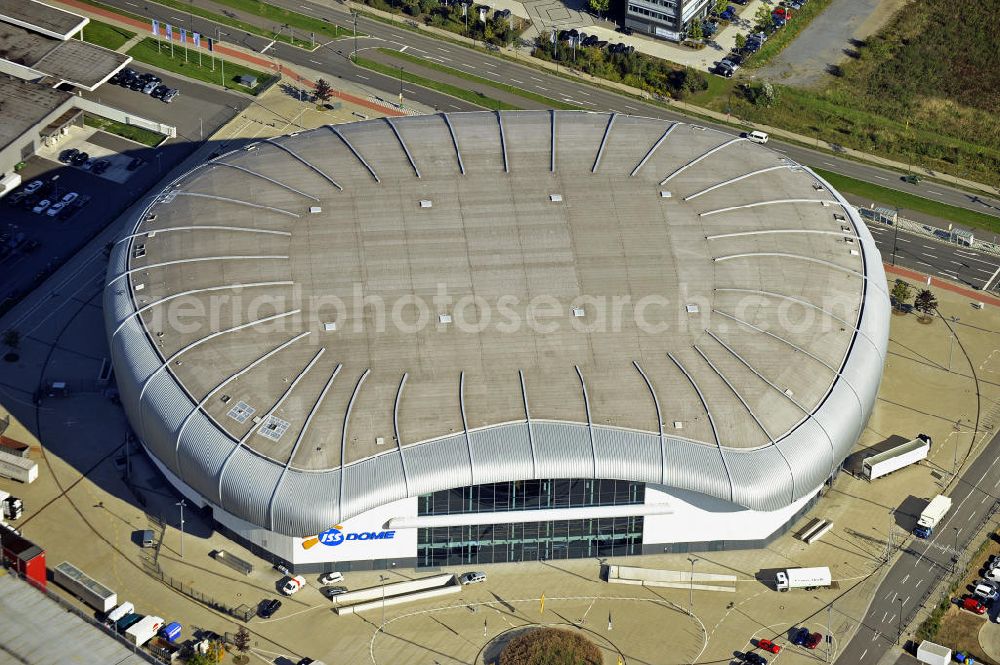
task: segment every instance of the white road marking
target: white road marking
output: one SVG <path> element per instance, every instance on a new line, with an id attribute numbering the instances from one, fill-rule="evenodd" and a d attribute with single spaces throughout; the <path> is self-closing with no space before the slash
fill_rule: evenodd
<path id="1" fill-rule="evenodd" d="M 410 46 L 409 48 L 415 52 L 424 53 L 426 54 L 428 52 L 421 49 L 414 47 Z"/>
<path id="2" fill-rule="evenodd" d="M 923 583 L 924 580 L 922 578 L 915 583 L 914 588 L 919 587 L 919 585 Z"/>
<path id="3" fill-rule="evenodd" d="M 888 180 L 888 178 L 886 177 L 881 176 L 877 175 L 873 175 L 873 177 L 883 180 Z"/>
<path id="4" fill-rule="evenodd" d="M 865 656 L 867 653 L 868 649 L 865 649 L 861 655 L 859 660 L 863 660 Z"/>
<path id="5" fill-rule="evenodd" d="M 836 166 L 835 164 L 828 162 L 824 162 L 824 164 L 831 166 Z"/>
<path id="6" fill-rule="evenodd" d="M 974 253 L 964 252 L 960 250 L 955 250 L 955 254 L 970 257 L 976 257 L 980 255 Z"/>
<path id="7" fill-rule="evenodd" d="M 908 602 L 910 598 L 910 596 L 907 596 L 906 599 L 903 600 L 902 605 L 904 605 L 905 606 Z"/>
<path id="8" fill-rule="evenodd" d="M 359 78 L 365 80 L 369 80 L 368 77 L 365 76 L 360 74 L 355 74 L 357 78 Z"/>
<path id="9" fill-rule="evenodd" d="M 953 278 L 953 279 L 957 279 L 958 277 L 956 273 L 948 271 L 939 271 L 939 275 L 940 274 Z"/>
<path id="10" fill-rule="evenodd" d="M 180 18 L 173 16 L 168 17 L 175 21 L 179 23 L 181 23 L 185 20 L 182 18 Z"/>
<path id="11" fill-rule="evenodd" d="M 401 47 L 399 51 L 401 53 L 405 52 L 409 47 L 409 45 L 405 45 Z"/>
<path id="12" fill-rule="evenodd" d="M 313 8 L 300 4 L 299 7 L 307 10 L 312 11 Z"/>
<path id="13" fill-rule="evenodd" d="M 447 53 L 450 52 L 446 49 L 441 47 L 437 47 L 436 46 L 437 50 Z"/>
<path id="14" fill-rule="evenodd" d="M 942 196 L 944 195 L 939 192 L 938 192 L 931 190 L 927 190 L 930 194 L 938 196 Z"/>
<path id="15" fill-rule="evenodd" d="M 319 61 L 311 59 L 309 61 L 315 64 L 322 65 L 323 63 Z"/>
<path id="16" fill-rule="evenodd" d="M 972 514 L 970 514 L 967 520 L 967 521 L 971 521 L 975 515 L 974 513 Z"/>
<path id="17" fill-rule="evenodd" d="M 125 5 L 126 4 L 130 6 L 136 7 L 140 6 L 138 4 L 131 2 L 126 1 Z"/>
<path id="18" fill-rule="evenodd" d="M 455 105 L 450 105 L 452 109 L 461 110 L 461 107 L 459 107 Z"/>
<path id="19" fill-rule="evenodd" d="M 962 262 L 951 260 L 950 263 L 957 265 L 964 265 Z"/>
<path id="20" fill-rule="evenodd" d="M 488 66 L 495 68 L 497 67 L 497 65 L 488 61 L 484 61 L 483 65 L 484 63 L 487 67 Z"/>
<path id="21" fill-rule="evenodd" d="M 908 239 L 904 238 L 898 238 L 899 241 L 904 242 L 912 242 Z"/>
<path id="22" fill-rule="evenodd" d="M 517 84 L 523 84 L 523 82 L 515 79 L 510 79 L 511 82 Z"/>
<path id="23" fill-rule="evenodd" d="M 908 579 L 910 575 L 908 573 L 901 581 L 901 583 L 905 584 Z"/>
<path id="24" fill-rule="evenodd" d="M 934 254 L 927 252 L 925 252 L 925 256 L 931 258 L 937 259 L 938 257 Z"/>
<path id="25" fill-rule="evenodd" d="M 546 92 L 548 92 L 549 91 L 545 88 L 541 86 L 535 86 L 536 89 Z"/>
<path id="26" fill-rule="evenodd" d="M 585 92 L 581 90 L 578 90 L 577 93 L 584 96 L 589 96 L 589 93 Z"/>
<path id="27" fill-rule="evenodd" d="M 532 76 L 528 76 L 533 80 L 539 82 L 543 82 L 543 80 Z"/>

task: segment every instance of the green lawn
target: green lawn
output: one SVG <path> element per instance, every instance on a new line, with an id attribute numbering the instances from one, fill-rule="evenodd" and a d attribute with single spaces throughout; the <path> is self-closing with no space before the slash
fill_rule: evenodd
<path id="1" fill-rule="evenodd" d="M 91 19 L 89 23 L 82 29 L 82 36 L 84 41 L 90 43 L 112 50 L 116 50 L 137 34 L 126 29 Z"/>
<path id="2" fill-rule="evenodd" d="M 142 40 L 128 52 L 135 60 L 162 68 L 181 75 L 215 85 L 223 85 L 222 75 L 225 71 L 225 87 L 246 92 L 256 95 L 260 90 L 274 75 L 269 74 L 228 61 L 223 66 L 221 59 L 215 57 L 215 71 L 212 71 L 212 55 L 202 51 L 200 67 L 197 50 L 175 46 L 173 59 L 169 44 L 162 41 L 158 52 L 157 41 L 150 37 Z M 249 89 L 237 83 L 234 79 L 246 75 L 255 77 L 259 83 L 255 88 Z M 185 62 L 185 49 L 189 62 Z"/>
<path id="3" fill-rule="evenodd" d="M 155 147 L 161 143 L 164 138 L 162 134 L 133 125 L 129 125 L 95 115 L 85 114 L 85 125 L 98 128 L 106 132 L 126 138 L 151 147 Z"/>
<path id="4" fill-rule="evenodd" d="M 768 63 L 800 34 L 810 23 L 817 16 L 831 4 L 832 0 L 811 0 L 799 10 L 791 10 L 792 18 L 781 28 L 773 32 L 758 52 L 747 59 L 746 64 L 747 68 L 756 68 Z M 753 21 L 753 16 L 747 15 L 746 18 Z"/>
<path id="5" fill-rule="evenodd" d="M 859 180 L 821 169 L 813 168 L 814 171 L 840 191 L 869 198 L 874 202 L 892 207 L 897 207 L 902 211 L 900 216 L 905 218 L 907 210 L 916 211 L 971 227 L 985 229 L 995 233 L 1000 233 L 1000 217 L 990 215 L 938 202 L 916 195 Z"/>
<path id="6" fill-rule="evenodd" d="M 519 88 L 515 86 L 494 81 L 424 59 L 410 54 L 387 48 L 378 48 L 380 52 L 389 56 L 409 62 L 447 74 L 510 93 L 539 103 L 555 109 L 576 110 L 580 107 Z"/>
<path id="7" fill-rule="evenodd" d="M 520 108 L 473 91 L 429 79 L 407 72 L 404 67 L 402 71 L 402 79 L 408 82 L 441 92 L 488 109 L 505 110 L 518 110 Z M 359 66 L 390 76 L 398 78 L 401 74 L 400 68 L 359 57 L 356 62 Z"/>

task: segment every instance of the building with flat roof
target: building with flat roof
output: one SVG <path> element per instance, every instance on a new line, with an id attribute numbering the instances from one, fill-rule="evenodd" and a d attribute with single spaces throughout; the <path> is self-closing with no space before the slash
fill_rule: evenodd
<path id="1" fill-rule="evenodd" d="M 241 542 L 302 569 L 460 564 L 760 546 L 808 509 L 855 443 L 874 405 L 887 347 L 889 302 L 880 258 L 871 236 L 841 195 L 813 172 L 772 149 L 705 127 L 610 113 L 526 111 L 464 113 L 372 120 L 261 141 L 196 167 L 167 186 L 131 224 L 112 252 L 105 292 L 106 325 L 123 405 L 148 454 L 174 486 Z"/>
<path id="2" fill-rule="evenodd" d="M 74 105 L 74 96 L 67 92 L 0 74 L 0 197 L 20 185 L 21 179 L 14 171 L 15 165 L 31 157 L 46 138 L 61 131 L 63 127 L 75 120 L 80 112 Z"/>
<path id="3" fill-rule="evenodd" d="M 130 56 L 73 38 L 90 22 L 88 18 L 47 5 L 36 0 L 0 0 L 0 72 L 55 87 L 65 85 L 92 91 L 132 60 Z"/>
<path id="4" fill-rule="evenodd" d="M 711 9 L 710 0 L 628 0 L 625 21 L 625 25 L 640 33 L 676 42 L 683 41 L 693 22 L 703 20 Z"/>

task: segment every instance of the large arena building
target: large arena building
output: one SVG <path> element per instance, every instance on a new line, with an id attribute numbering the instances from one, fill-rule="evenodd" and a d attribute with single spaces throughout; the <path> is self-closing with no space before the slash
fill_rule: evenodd
<path id="1" fill-rule="evenodd" d="M 261 141 L 197 166 L 160 192 L 112 251 L 105 295 L 106 323 L 122 402 L 148 454 L 178 491 L 208 511 L 224 531 L 257 552 L 305 570 L 468 564 L 762 546 L 808 510 L 857 440 L 875 402 L 886 352 L 889 308 L 885 277 L 873 239 L 842 196 L 816 174 L 766 146 L 703 127 L 609 113 L 526 111 L 447 114 L 363 121 Z"/>

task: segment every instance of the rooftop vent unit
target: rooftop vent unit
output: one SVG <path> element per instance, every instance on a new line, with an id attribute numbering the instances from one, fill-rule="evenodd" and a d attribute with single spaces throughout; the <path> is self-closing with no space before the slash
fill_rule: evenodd
<path id="1" fill-rule="evenodd" d="M 581 307 L 573 307 L 572 310 L 572 315 L 577 318 L 585 317 L 585 310 Z"/>
<path id="2" fill-rule="evenodd" d="M 135 285 L 135 291 L 142 291 L 145 287 L 144 283 L 139 283 Z"/>
<path id="3" fill-rule="evenodd" d="M 309 211 L 312 214 L 317 214 L 322 212 L 322 208 L 319 206 L 310 206 Z"/>
<path id="4" fill-rule="evenodd" d="M 420 200 L 419 204 L 421 208 L 431 208 L 432 206 L 432 200 L 427 199 L 424 199 Z"/>
<path id="5" fill-rule="evenodd" d="M 674 429 L 683 429 L 683 422 L 681 421 L 673 421 L 673 425 Z"/>
<path id="6" fill-rule="evenodd" d="M 660 197 L 663 198 L 671 198 L 673 194 L 669 191 L 661 190 L 660 193 Z"/>
<path id="7" fill-rule="evenodd" d="M 337 330 L 337 322 L 325 322 L 323 325 L 325 332 L 332 332 Z"/>
<path id="8" fill-rule="evenodd" d="M 564 199 L 563 198 L 561 194 L 551 194 L 550 193 L 549 198 L 551 202 L 560 202 Z"/>
<path id="9" fill-rule="evenodd" d="M 686 307 L 686 311 L 690 314 L 697 313 L 701 310 L 697 304 L 687 304 Z"/>
<path id="10" fill-rule="evenodd" d="M 440 324 L 448 324 L 452 323 L 452 316 L 449 314 L 439 314 L 438 318 Z"/>

